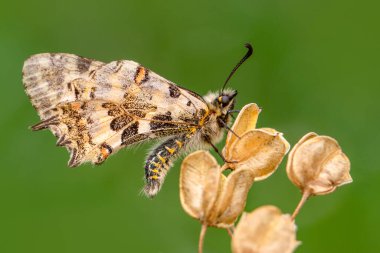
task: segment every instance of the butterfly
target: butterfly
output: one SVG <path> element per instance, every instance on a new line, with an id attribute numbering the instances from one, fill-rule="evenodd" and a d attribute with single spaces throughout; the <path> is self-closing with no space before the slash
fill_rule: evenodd
<path id="1" fill-rule="evenodd" d="M 220 92 L 210 93 L 203 97 L 194 92 L 179 86 L 137 63 L 129 60 L 122 60 L 105 63 L 71 54 L 61 53 L 45 53 L 33 55 L 24 62 L 23 71 L 23 82 L 26 93 L 42 121 L 30 128 L 34 130 L 49 129 L 58 139 L 56 145 L 66 147 L 70 153 L 69 166 L 74 167 L 87 162 L 100 165 L 112 154 L 123 148 L 146 141 L 155 140 L 159 141 L 147 157 L 145 165 L 145 176 L 146 184 L 144 190 L 147 196 L 155 196 L 161 188 L 168 170 L 172 167 L 174 160 L 184 153 L 196 149 L 213 148 L 220 154 L 215 145 L 222 139 L 224 130 L 228 128 L 238 91 L 225 89 L 227 82 L 242 63 L 253 53 L 251 44 L 246 44 L 248 51 L 230 74 Z"/>

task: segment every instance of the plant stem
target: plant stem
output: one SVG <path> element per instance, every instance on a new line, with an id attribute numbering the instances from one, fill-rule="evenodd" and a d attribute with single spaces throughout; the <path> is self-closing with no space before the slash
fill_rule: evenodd
<path id="1" fill-rule="evenodd" d="M 233 237 L 234 229 L 234 227 L 230 227 L 226 228 L 226 229 L 228 233 L 231 238 Z"/>
<path id="2" fill-rule="evenodd" d="M 202 224 L 199 240 L 198 251 L 198 253 L 202 253 L 203 251 L 203 245 L 206 232 L 207 228 L 207 224 Z"/>
<path id="3" fill-rule="evenodd" d="M 221 172 L 226 171 L 224 170 L 230 169 L 228 163 L 225 163 L 221 168 Z"/>
<path id="4" fill-rule="evenodd" d="M 291 218 L 292 218 L 293 221 L 298 214 L 300 210 L 303 206 L 310 196 L 310 191 L 308 190 L 304 190 L 302 197 L 296 208 L 293 213 Z"/>

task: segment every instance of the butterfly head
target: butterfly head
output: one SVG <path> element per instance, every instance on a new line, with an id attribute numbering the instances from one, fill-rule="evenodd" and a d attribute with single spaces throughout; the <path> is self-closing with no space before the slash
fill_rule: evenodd
<path id="1" fill-rule="evenodd" d="M 235 98 L 237 94 L 236 90 L 225 89 L 223 92 L 219 93 L 210 93 L 204 97 L 204 98 L 208 104 L 211 111 L 215 114 L 218 119 L 218 121 L 222 120 L 224 123 L 228 123 L 230 119 L 230 115 L 231 111 L 234 108 L 236 99 Z"/>
<path id="2" fill-rule="evenodd" d="M 223 92 L 218 95 L 219 96 L 215 98 L 213 102 L 214 106 L 218 108 L 221 112 L 223 114 L 228 114 L 228 112 L 234 108 L 235 102 L 235 98 L 237 94 L 237 91 L 235 90 L 224 90 Z"/>
<path id="3" fill-rule="evenodd" d="M 220 114 L 219 119 L 228 124 L 230 120 L 230 114 L 233 109 L 234 109 L 235 103 L 235 98 L 237 94 L 237 90 L 224 90 L 214 101 L 214 105 L 218 108 L 219 114 Z"/>

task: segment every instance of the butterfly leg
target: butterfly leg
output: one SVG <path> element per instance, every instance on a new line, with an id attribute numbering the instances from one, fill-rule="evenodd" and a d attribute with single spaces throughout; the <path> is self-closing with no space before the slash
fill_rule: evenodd
<path id="1" fill-rule="evenodd" d="M 171 168 L 174 161 L 182 151 L 188 140 L 188 139 L 185 135 L 173 137 L 167 140 L 152 150 L 146 161 L 145 170 L 146 185 L 144 189 L 145 194 L 149 197 L 154 197 L 159 191 L 164 181 L 166 175 L 169 169 Z"/>
<path id="2" fill-rule="evenodd" d="M 222 153 L 219 150 L 211 141 L 209 138 L 206 138 L 206 142 L 209 143 L 214 150 L 222 159 L 225 163 L 235 163 L 238 161 L 230 161 L 226 160 Z"/>

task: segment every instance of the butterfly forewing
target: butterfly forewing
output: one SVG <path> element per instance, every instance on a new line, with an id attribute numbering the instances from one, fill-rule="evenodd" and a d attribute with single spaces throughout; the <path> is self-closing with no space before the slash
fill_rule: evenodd
<path id="1" fill-rule="evenodd" d="M 208 114 L 208 106 L 199 95 L 179 87 L 133 61 L 115 61 L 107 64 L 69 54 L 39 54 L 31 57 L 25 62 L 23 70 L 23 80 L 26 91 L 41 118 L 42 122 L 33 127 L 36 130 L 48 128 L 59 138 L 57 144 L 68 148 L 71 154 L 69 165 L 76 166 L 84 162 L 101 163 L 111 154 L 123 147 L 147 140 L 177 135 L 192 131 L 199 126 L 199 122 Z"/>

